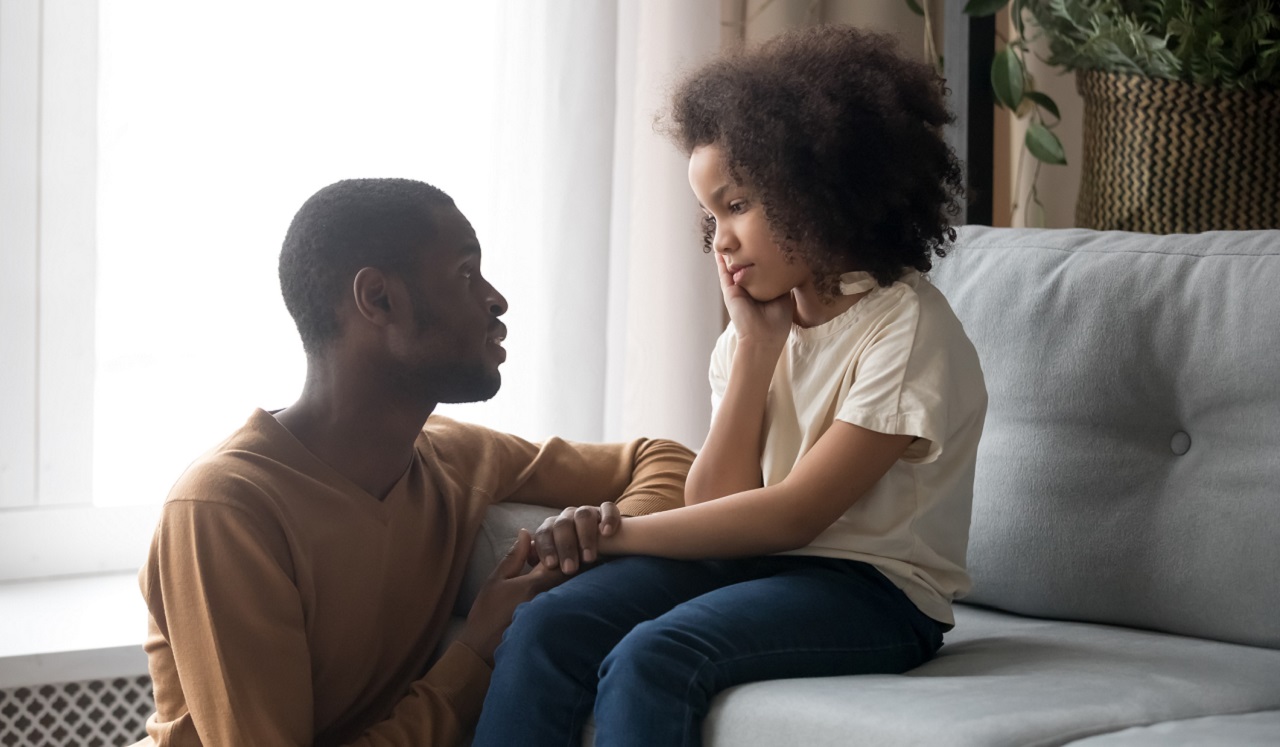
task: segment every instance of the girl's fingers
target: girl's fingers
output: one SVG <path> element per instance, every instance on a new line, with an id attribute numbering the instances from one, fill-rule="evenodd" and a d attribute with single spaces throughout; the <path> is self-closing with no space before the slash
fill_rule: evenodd
<path id="1" fill-rule="evenodd" d="M 715 256 L 720 284 L 724 290 L 734 285 L 732 277 L 727 270 L 724 256 L 716 251 Z"/>

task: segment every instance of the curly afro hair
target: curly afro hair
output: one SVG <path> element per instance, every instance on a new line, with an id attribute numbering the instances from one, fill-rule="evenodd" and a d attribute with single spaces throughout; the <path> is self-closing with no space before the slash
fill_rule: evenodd
<path id="1" fill-rule="evenodd" d="M 345 179 L 320 189 L 306 201 L 293 218 L 282 246 L 278 271 L 284 301 L 297 326 L 305 352 L 309 355 L 319 354 L 341 333 L 337 310 L 344 294 L 350 291 L 353 276 L 363 267 L 372 266 L 403 276 L 420 267 L 424 246 L 431 241 L 437 226 L 436 208 L 454 205 L 450 196 L 430 184 L 407 179 Z"/>
<path id="2" fill-rule="evenodd" d="M 726 54 L 692 73 L 674 92 L 671 107 L 659 126 L 688 155 L 699 146 L 715 144 L 723 150 L 731 177 L 757 191 L 776 242 L 789 257 L 801 259 L 813 270 L 818 291 L 828 297 L 838 294 L 839 274 L 853 269 L 869 272 L 882 286 L 894 282 L 907 267 L 926 272 L 956 236 L 948 218 L 958 215 L 963 186 L 960 164 L 942 137 L 942 127 L 954 120 L 943 101 L 944 83 L 930 66 L 898 56 L 892 37 L 831 25 L 799 29 L 777 36 L 757 48 Z M 710 251 L 710 236 L 705 234 L 704 250 Z"/>

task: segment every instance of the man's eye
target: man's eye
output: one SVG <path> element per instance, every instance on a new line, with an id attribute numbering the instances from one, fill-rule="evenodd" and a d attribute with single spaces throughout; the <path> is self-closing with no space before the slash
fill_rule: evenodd
<path id="1" fill-rule="evenodd" d="M 468 267 L 463 267 L 460 274 L 465 278 L 470 279 L 473 277 L 474 272 L 474 268 Z"/>

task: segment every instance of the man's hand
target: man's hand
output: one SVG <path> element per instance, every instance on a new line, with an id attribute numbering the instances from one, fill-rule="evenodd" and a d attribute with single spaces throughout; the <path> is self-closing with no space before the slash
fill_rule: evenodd
<path id="1" fill-rule="evenodd" d="M 511 622 L 515 608 L 522 603 L 530 600 L 539 593 L 557 585 L 566 579 L 564 574 L 555 569 L 539 565 L 527 573 L 523 573 L 524 565 L 533 552 L 529 533 L 524 529 L 520 529 L 514 544 L 486 581 L 472 606 L 463 629 L 457 640 L 465 644 L 492 666 L 494 653 L 505 630 Z"/>
<path id="2" fill-rule="evenodd" d="M 616 532 L 621 523 L 622 516 L 614 502 L 607 502 L 599 506 L 586 506 L 564 509 L 558 516 L 546 518 L 534 534 L 534 546 L 543 569 L 558 569 L 566 574 L 573 574 L 584 565 L 594 562 L 599 556 L 598 539 L 602 536 L 609 536 Z"/>

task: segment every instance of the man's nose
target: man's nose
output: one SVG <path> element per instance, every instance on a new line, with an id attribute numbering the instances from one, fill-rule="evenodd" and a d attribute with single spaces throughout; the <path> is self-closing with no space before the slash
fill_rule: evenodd
<path id="1" fill-rule="evenodd" d="M 491 284 L 488 284 L 487 292 L 485 300 L 488 305 L 490 313 L 495 317 L 500 316 L 506 313 L 508 309 L 508 303 L 504 296 Z"/>

